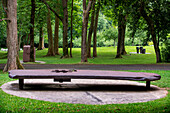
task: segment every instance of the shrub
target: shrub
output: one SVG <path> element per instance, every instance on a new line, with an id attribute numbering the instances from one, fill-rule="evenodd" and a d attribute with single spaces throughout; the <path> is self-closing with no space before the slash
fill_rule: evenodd
<path id="1" fill-rule="evenodd" d="M 161 49 L 162 57 L 163 61 L 168 62 L 170 62 L 170 39 L 168 39 L 165 43 L 165 44 Z"/>

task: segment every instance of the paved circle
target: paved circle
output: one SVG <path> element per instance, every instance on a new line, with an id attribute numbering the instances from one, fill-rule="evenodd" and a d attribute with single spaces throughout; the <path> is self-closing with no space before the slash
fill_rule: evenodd
<path id="1" fill-rule="evenodd" d="M 146 83 L 139 83 L 135 81 L 115 80 L 96 80 L 92 79 L 88 80 L 80 79 L 72 80 L 72 82 L 58 83 L 52 81 L 54 80 L 46 79 L 38 79 L 36 80 L 29 79 L 25 80 L 25 90 L 19 90 L 18 87 L 18 81 L 14 81 L 6 83 L 5 84 L 1 86 L 2 90 L 9 94 L 21 97 L 47 101 L 54 102 L 70 103 L 79 104 L 101 104 L 99 105 L 108 104 L 116 104 L 129 103 L 146 102 L 165 97 L 168 92 L 165 90 L 156 86 L 152 85 L 151 84 L 151 89 L 147 90 L 145 88 Z"/>

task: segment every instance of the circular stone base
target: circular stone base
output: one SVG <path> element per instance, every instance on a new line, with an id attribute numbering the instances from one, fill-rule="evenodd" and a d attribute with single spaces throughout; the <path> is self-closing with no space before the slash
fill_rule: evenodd
<path id="1" fill-rule="evenodd" d="M 24 90 L 19 90 L 18 87 L 18 81 L 14 81 L 6 83 L 5 84 L 1 86 L 2 90 L 9 94 L 21 97 L 47 101 L 54 102 L 70 103 L 81 104 L 101 104 L 99 105 L 108 104 L 115 104 L 130 103 L 145 102 L 165 97 L 168 92 L 165 90 L 156 86 L 151 85 L 151 88 L 148 90 L 146 90 L 146 84 L 144 83 L 139 83 L 134 81 L 116 80 L 96 80 L 92 79 L 88 80 L 83 79 L 72 80 L 72 82 L 68 82 L 63 83 L 53 82 L 53 80 L 49 79 L 28 79 L 23 81 L 25 82 Z"/>

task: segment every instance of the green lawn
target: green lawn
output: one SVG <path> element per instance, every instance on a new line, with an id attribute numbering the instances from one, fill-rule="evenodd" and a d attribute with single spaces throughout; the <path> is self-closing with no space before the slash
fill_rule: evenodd
<path id="1" fill-rule="evenodd" d="M 48 102 L 30 99 L 26 98 L 22 98 L 14 96 L 7 94 L 0 89 L 0 113 L 9 113 L 13 112 L 18 113 L 35 113 L 39 112 L 48 113 L 54 112 L 53 113 L 77 112 L 92 113 L 115 113 L 113 112 L 122 113 L 169 113 L 170 111 L 170 89 L 169 91 L 170 85 L 170 71 L 162 71 L 157 70 L 153 71 L 141 71 L 144 72 L 148 72 L 160 74 L 162 76 L 161 80 L 152 82 L 151 84 L 156 85 L 160 87 L 168 89 L 168 95 L 164 98 L 152 101 L 142 103 L 124 104 L 120 104 L 100 105 L 90 105 L 76 104 L 58 103 Z M 2 73 L 4 72 L 0 71 L 0 86 L 5 83 L 12 80 L 8 77 L 7 73 Z"/>
<path id="2" fill-rule="evenodd" d="M 143 48 L 145 48 L 147 53 L 152 53 L 150 54 L 130 54 L 130 52 L 136 52 L 136 46 L 126 46 L 126 50 L 128 54 L 123 56 L 123 58 L 119 59 L 115 59 L 117 48 L 111 47 L 97 47 L 98 57 L 93 59 L 93 58 L 88 59 L 88 64 L 155 64 L 156 62 L 156 57 L 153 46 L 147 46 Z M 44 57 L 47 53 L 47 49 L 36 51 L 36 61 L 43 61 L 47 63 L 45 64 L 76 64 L 80 63 L 81 59 L 81 49 L 79 48 L 73 48 L 73 58 L 60 59 L 60 58 L 62 54 L 62 48 L 59 49 L 61 55 L 54 56 L 50 57 Z M 0 64 L 5 64 L 7 60 L 7 52 L 0 51 Z M 22 50 L 20 53 L 20 58 L 22 61 L 23 52 Z"/>

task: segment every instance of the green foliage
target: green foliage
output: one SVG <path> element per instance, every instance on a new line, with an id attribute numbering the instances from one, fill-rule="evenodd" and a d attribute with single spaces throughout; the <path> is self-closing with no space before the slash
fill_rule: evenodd
<path id="1" fill-rule="evenodd" d="M 114 45 L 115 47 L 114 42 L 117 40 L 118 36 L 118 31 L 116 27 L 114 26 L 115 27 L 111 26 L 107 26 L 109 27 L 106 27 L 99 32 L 98 31 L 97 38 L 98 42 L 97 40 L 97 45 L 98 47 L 107 46 L 113 46 Z"/>
<path id="2" fill-rule="evenodd" d="M 168 62 L 170 62 L 170 39 L 169 39 L 163 44 L 165 44 L 164 47 L 161 48 L 161 50 L 163 61 Z"/>
<path id="3" fill-rule="evenodd" d="M 2 21 L 4 22 L 0 22 L 0 47 L 6 47 L 6 36 L 7 38 L 6 29 L 6 22 Z"/>

